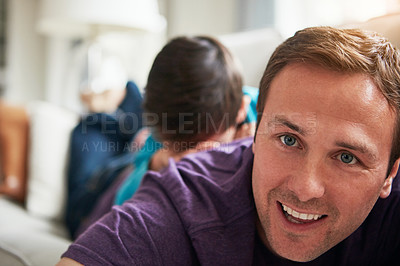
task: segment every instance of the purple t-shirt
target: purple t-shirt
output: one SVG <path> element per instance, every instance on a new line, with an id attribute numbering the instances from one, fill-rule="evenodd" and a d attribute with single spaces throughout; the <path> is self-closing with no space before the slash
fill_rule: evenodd
<path id="1" fill-rule="evenodd" d="M 251 188 L 251 178 L 253 155 L 251 147 L 252 139 L 243 139 L 210 151 L 188 155 L 176 164 L 171 159 L 169 167 L 159 173 L 150 171 L 144 178 L 141 186 L 134 197 L 121 206 L 114 206 L 112 211 L 96 223 L 76 240 L 63 255 L 86 265 L 265 265 L 300 265 L 274 256 L 261 242 L 257 236 L 255 226 L 256 213 Z M 400 260 L 400 223 L 399 182 L 396 182 L 390 197 L 384 200 L 379 200 L 367 219 L 357 231 L 329 251 L 310 263 L 300 263 L 306 265 L 387 265 L 395 259 Z"/>

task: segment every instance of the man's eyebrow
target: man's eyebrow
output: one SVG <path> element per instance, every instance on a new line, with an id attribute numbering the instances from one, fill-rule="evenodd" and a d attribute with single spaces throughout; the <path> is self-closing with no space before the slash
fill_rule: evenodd
<path id="1" fill-rule="evenodd" d="M 290 122 L 287 118 L 283 116 L 277 115 L 270 121 L 269 120 L 268 126 L 281 125 L 285 126 L 297 132 L 302 135 L 304 135 L 306 134 L 306 130 L 302 129 L 301 127 L 297 125 L 292 122 Z"/>
<path id="2" fill-rule="evenodd" d="M 360 143 L 356 143 L 352 144 L 345 142 L 336 142 L 335 144 L 340 147 L 341 147 L 355 151 L 357 151 L 368 156 L 368 158 L 372 160 L 376 160 L 376 154 L 371 151 L 365 144 Z"/>

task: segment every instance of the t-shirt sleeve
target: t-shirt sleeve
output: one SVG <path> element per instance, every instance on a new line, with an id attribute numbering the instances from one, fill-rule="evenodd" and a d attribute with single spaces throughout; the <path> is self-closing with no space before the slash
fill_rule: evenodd
<path id="1" fill-rule="evenodd" d="M 397 262 L 393 264 L 399 265 L 400 258 L 400 194 L 400 190 L 398 186 L 395 192 L 393 190 L 389 198 L 381 200 L 377 206 L 381 211 L 379 218 L 380 219 L 377 224 L 380 225 L 379 230 L 377 230 L 376 237 L 374 241 L 378 247 L 374 250 L 379 253 L 379 257 L 378 255 L 371 255 L 375 258 L 379 258 L 377 263 L 384 265 L 393 265 L 392 263 Z M 376 252 L 370 252 L 373 254 Z"/>
<path id="2" fill-rule="evenodd" d="M 157 265 L 164 264 L 163 261 L 177 265 L 187 265 L 191 264 L 193 253 L 189 239 L 173 205 L 161 186 L 157 182 L 157 173 L 146 174 L 142 185 L 133 198 L 129 200 L 122 206 L 114 206 L 111 212 L 106 215 L 92 226 L 75 241 L 62 256 L 70 258 L 85 265 Z"/>

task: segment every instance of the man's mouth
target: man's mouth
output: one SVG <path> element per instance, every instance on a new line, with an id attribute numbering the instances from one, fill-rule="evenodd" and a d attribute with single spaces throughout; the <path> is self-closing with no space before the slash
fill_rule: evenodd
<path id="1" fill-rule="evenodd" d="M 283 212 L 287 219 L 291 222 L 299 224 L 309 223 L 312 222 L 317 221 L 325 217 L 326 217 L 326 215 L 322 215 L 309 213 L 304 213 L 298 212 L 287 206 L 281 203 L 280 203 Z"/>

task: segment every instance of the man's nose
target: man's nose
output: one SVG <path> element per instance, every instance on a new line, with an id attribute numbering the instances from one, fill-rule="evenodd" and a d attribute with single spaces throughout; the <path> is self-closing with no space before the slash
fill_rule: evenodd
<path id="1" fill-rule="evenodd" d="M 305 202 L 314 198 L 318 198 L 322 197 L 325 193 L 325 186 L 323 178 L 323 167 L 322 162 L 317 161 L 307 160 L 307 162 L 301 166 L 297 172 L 292 174 L 289 178 L 288 183 L 288 188 L 297 195 L 298 199 Z"/>

